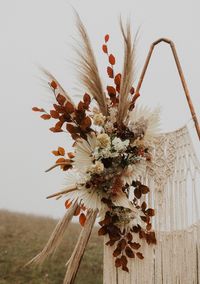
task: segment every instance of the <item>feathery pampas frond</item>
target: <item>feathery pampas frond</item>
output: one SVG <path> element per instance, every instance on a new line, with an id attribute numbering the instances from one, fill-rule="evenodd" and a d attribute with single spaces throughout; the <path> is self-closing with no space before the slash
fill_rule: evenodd
<path id="1" fill-rule="evenodd" d="M 53 254 L 60 244 L 63 238 L 65 232 L 68 226 L 68 225 L 72 218 L 76 210 L 77 206 L 77 202 L 73 203 L 66 213 L 63 218 L 59 221 L 54 230 L 47 243 L 41 252 L 37 255 L 24 266 L 27 266 L 31 264 L 35 264 L 38 265 L 43 263 L 47 258 L 48 257 Z"/>
<path id="2" fill-rule="evenodd" d="M 126 26 L 126 32 L 125 30 L 122 21 L 121 17 L 120 19 L 120 24 L 121 30 L 124 40 L 124 63 L 122 77 L 122 81 L 120 91 L 119 103 L 118 110 L 118 115 L 119 123 L 122 123 L 125 118 L 126 114 L 128 113 L 129 103 L 130 103 L 128 99 L 130 92 L 130 90 L 133 84 L 134 78 L 134 64 L 135 46 L 133 42 L 132 41 L 130 25 L 129 21 Z"/>
<path id="3" fill-rule="evenodd" d="M 101 111 L 104 115 L 107 115 L 107 110 L 106 97 L 104 92 L 97 65 L 93 51 L 90 42 L 88 35 L 84 26 L 77 12 L 75 12 L 77 21 L 77 25 L 80 36 L 82 41 L 81 44 L 80 49 L 76 49 L 76 51 L 79 57 L 79 61 L 78 70 L 80 77 L 81 82 L 84 86 L 97 102 Z"/>
<path id="4" fill-rule="evenodd" d="M 74 105 L 75 105 L 71 98 L 70 97 L 67 93 L 63 88 L 61 85 L 53 75 L 48 71 L 43 68 L 41 68 L 42 72 L 49 78 L 50 82 L 53 81 L 57 84 L 58 93 L 65 97 L 66 99 L 66 103 L 69 102 L 73 104 Z"/>

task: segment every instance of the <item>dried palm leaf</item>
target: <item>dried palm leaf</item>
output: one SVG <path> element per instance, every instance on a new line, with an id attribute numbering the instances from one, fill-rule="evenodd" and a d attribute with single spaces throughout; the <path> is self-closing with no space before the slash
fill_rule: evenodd
<path id="1" fill-rule="evenodd" d="M 118 115 L 119 123 L 122 123 L 126 116 L 128 112 L 130 102 L 129 100 L 129 96 L 131 88 L 133 84 L 134 78 L 134 61 L 135 49 L 135 45 L 132 41 L 130 25 L 129 21 L 126 26 L 126 30 L 125 31 L 121 18 L 120 20 L 120 24 L 121 30 L 124 40 L 124 63 L 122 77 L 120 92 L 119 104 L 118 109 Z"/>
<path id="2" fill-rule="evenodd" d="M 79 49 L 75 49 L 79 57 L 78 71 L 80 76 L 80 79 L 82 84 L 97 102 L 101 111 L 104 115 L 107 115 L 107 109 L 106 98 L 105 94 L 103 90 L 102 83 L 100 78 L 98 69 L 94 54 L 91 45 L 87 32 L 78 14 L 75 12 L 77 20 L 77 27 L 82 41 Z"/>

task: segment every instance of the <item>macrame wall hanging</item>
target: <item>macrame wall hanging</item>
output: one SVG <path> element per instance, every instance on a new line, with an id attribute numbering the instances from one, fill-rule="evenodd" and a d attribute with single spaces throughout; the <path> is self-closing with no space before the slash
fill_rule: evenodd
<path id="1" fill-rule="evenodd" d="M 71 256 L 67 263 L 67 271 L 63 283 L 73 283 L 97 216 L 100 226 L 99 235 L 104 237 L 104 284 L 113 284 L 174 283 L 198 283 L 200 276 L 200 224 L 199 220 L 200 194 L 197 188 L 200 177 L 200 166 L 194 151 L 188 130 L 186 126 L 172 133 L 159 134 L 159 110 L 150 111 L 147 107 L 141 107 L 136 103 L 149 61 L 155 45 L 162 41 L 169 43 L 172 49 L 198 135 L 200 136 L 199 126 L 174 45 L 171 41 L 164 39 L 159 40 L 152 45 L 136 90 L 133 86 L 135 46 L 131 36 L 130 23 L 125 28 L 120 21 L 122 35 L 124 42 L 124 61 L 122 73 L 115 72 L 115 57 L 109 50 L 108 44 L 110 37 L 106 34 L 102 50 L 108 58 L 109 64 L 107 71 L 109 83 L 107 89 L 103 87 L 91 45 L 86 30 L 77 14 L 77 24 L 81 40 L 80 48 L 77 52 L 79 77 L 85 92 L 81 101 L 76 104 L 53 76 L 45 71 L 49 79 L 49 85 L 55 97 L 55 102 L 51 110 L 47 111 L 42 108 L 34 107 L 34 111 L 42 113 L 41 117 L 45 120 L 53 119 L 57 122 L 50 130 L 55 133 L 62 132 L 68 132 L 74 141 L 74 152 L 67 152 L 62 146 L 51 152 L 57 157 L 57 161 L 47 172 L 59 166 L 66 174 L 68 183 L 63 190 L 47 197 L 64 198 L 66 209 L 66 215 L 60 220 L 43 250 L 28 263 L 40 264 L 57 249 L 73 216 L 79 216 L 80 223 L 83 227 L 77 243 Z"/>

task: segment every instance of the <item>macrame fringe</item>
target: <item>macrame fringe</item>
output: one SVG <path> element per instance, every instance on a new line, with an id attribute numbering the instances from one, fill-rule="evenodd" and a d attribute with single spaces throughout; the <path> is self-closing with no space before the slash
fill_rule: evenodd
<path id="1" fill-rule="evenodd" d="M 190 136 L 186 126 L 176 131 L 160 135 L 156 141 L 156 146 L 153 153 L 153 159 L 146 172 L 146 175 L 141 178 L 142 182 L 148 185 L 151 190 L 147 197 L 145 197 L 140 202 L 146 201 L 150 207 L 154 207 L 156 213 L 153 224 L 156 233 L 157 245 L 153 246 L 149 246 L 145 243 L 142 244 L 144 259 L 142 260 L 136 258 L 129 261 L 129 273 L 124 272 L 120 269 L 116 269 L 112 255 L 113 251 L 113 247 L 104 246 L 104 284 L 200 284 L 200 209 L 200 165 L 194 150 Z"/>

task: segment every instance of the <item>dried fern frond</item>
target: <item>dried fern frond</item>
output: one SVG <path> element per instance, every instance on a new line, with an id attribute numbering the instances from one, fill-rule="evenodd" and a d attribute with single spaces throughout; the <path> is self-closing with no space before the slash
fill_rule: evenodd
<path id="1" fill-rule="evenodd" d="M 53 75 L 48 71 L 43 68 L 41 68 L 42 72 L 48 77 L 50 82 L 53 81 L 57 84 L 58 93 L 65 97 L 66 98 L 66 102 L 69 102 L 73 104 L 74 105 L 75 105 L 71 98 L 70 97 L 61 85 Z"/>
<path id="2" fill-rule="evenodd" d="M 86 87 L 87 91 L 91 94 L 98 104 L 101 111 L 104 115 L 107 115 L 107 110 L 106 97 L 104 92 L 97 65 L 93 51 L 91 45 L 87 32 L 77 12 L 75 12 L 77 21 L 77 26 L 81 40 L 80 48 L 75 50 L 77 53 L 79 57 L 78 71 L 79 73 L 81 82 L 84 87 Z"/>
<path id="3" fill-rule="evenodd" d="M 120 20 L 120 26 L 124 41 L 124 64 L 123 68 L 121 84 L 118 111 L 118 115 L 119 123 L 122 123 L 126 116 L 128 112 L 129 106 L 129 98 L 130 90 L 133 84 L 134 78 L 134 61 L 135 49 L 135 45 L 132 41 L 130 25 L 129 21 L 126 26 L 126 30 L 125 31 L 121 18 Z"/>

